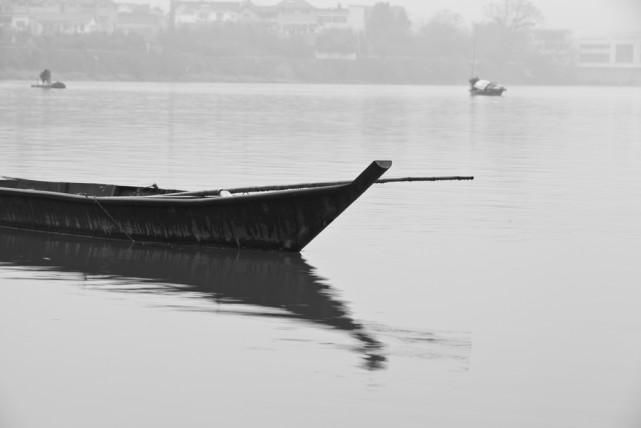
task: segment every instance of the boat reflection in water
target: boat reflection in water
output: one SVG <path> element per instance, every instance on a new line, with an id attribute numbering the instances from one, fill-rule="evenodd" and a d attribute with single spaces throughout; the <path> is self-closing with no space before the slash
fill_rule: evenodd
<path id="1" fill-rule="evenodd" d="M 194 247 L 175 248 L 156 246 L 131 245 L 126 242 L 90 239 L 0 228 L 0 264 L 15 266 L 22 269 L 62 273 L 81 273 L 87 276 L 95 276 L 117 282 L 119 291 L 184 294 L 228 305 L 251 305 L 261 310 L 240 310 L 233 313 L 261 316 L 291 318 L 309 321 L 350 333 L 358 343 L 357 350 L 363 358 L 365 367 L 369 369 L 383 368 L 386 360 L 382 344 L 369 333 L 364 326 L 353 319 L 344 303 L 335 297 L 332 288 L 314 273 L 314 269 L 297 253 L 288 253 L 244 250 L 240 252 L 231 250 Z"/>

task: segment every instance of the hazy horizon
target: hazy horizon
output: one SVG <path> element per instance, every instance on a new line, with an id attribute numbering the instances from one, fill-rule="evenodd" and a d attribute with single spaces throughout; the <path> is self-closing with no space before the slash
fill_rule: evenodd
<path id="1" fill-rule="evenodd" d="M 581 1 L 531 0 L 540 9 L 544 16 L 543 28 L 564 28 L 569 29 L 581 35 L 594 35 L 615 34 L 621 32 L 641 32 L 641 1 L 635 0 L 585 0 Z M 484 8 L 491 1 L 467 0 L 396 0 L 388 3 L 405 7 L 413 23 L 417 25 L 427 21 L 437 12 L 441 10 L 450 10 L 461 15 L 467 24 L 484 19 Z M 360 0 L 348 1 L 326 0 L 306 0 L 311 4 L 318 7 L 334 7 L 338 4 L 346 5 L 372 5 L 381 0 Z M 127 2 L 146 3 L 168 9 L 169 0 L 127 0 Z M 281 0 L 252 0 L 256 4 L 276 4 Z"/>

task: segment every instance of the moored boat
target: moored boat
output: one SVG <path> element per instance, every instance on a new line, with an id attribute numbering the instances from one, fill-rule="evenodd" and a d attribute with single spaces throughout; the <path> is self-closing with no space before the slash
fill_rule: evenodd
<path id="1" fill-rule="evenodd" d="M 44 69 L 39 75 L 39 82 L 31 85 L 32 88 L 55 89 L 63 89 L 67 87 L 63 82 L 59 81 L 52 82 L 52 72 L 48 69 Z"/>
<path id="2" fill-rule="evenodd" d="M 477 77 L 474 77 L 469 80 L 470 88 L 470 94 L 473 96 L 481 95 L 484 96 L 500 96 L 507 90 L 504 86 L 492 81 L 486 80 L 481 79 Z"/>
<path id="3" fill-rule="evenodd" d="M 159 188 L 155 186 L 143 187 L 111 185 L 107 184 L 54 182 L 7 178 L 0 180 L 0 226 L 92 237 L 178 245 L 195 245 L 292 251 L 299 252 L 378 179 L 391 165 L 391 161 L 373 161 L 354 181 L 315 186 L 300 185 L 248 188 L 193 192 Z"/>

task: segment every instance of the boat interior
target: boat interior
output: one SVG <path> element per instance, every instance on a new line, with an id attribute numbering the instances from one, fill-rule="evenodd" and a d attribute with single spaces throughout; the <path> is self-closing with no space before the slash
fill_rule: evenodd
<path id="1" fill-rule="evenodd" d="M 99 197 L 112 196 L 139 196 L 160 195 L 170 193 L 182 192 L 181 190 L 171 189 L 162 189 L 154 184 L 144 187 L 126 186 L 106 184 L 92 183 L 57 182 L 41 181 L 7 177 L 0 177 L 0 188 L 5 188 L 20 189 L 52 192 L 95 196 Z"/>

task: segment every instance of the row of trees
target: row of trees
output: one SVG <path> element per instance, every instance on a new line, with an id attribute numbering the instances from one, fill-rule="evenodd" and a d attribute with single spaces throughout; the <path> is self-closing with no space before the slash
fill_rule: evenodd
<path id="1" fill-rule="evenodd" d="M 529 0 L 497 0 L 487 4 L 485 8 L 485 20 L 468 26 L 460 15 L 447 10 L 438 13 L 413 33 L 406 15 L 397 13 L 386 3 L 374 5 L 368 26 L 367 48 L 369 53 L 384 56 L 406 56 L 430 58 L 434 63 L 453 70 L 487 74 L 491 77 L 528 81 L 567 83 L 572 80 L 574 73 L 574 56 L 570 40 L 557 40 L 554 53 L 542 50 L 536 36 L 537 27 L 544 21 L 543 13 Z"/>
<path id="2" fill-rule="evenodd" d="M 310 78 L 306 67 L 319 67 L 314 59 L 321 53 L 350 57 L 363 64 L 348 65 L 336 63 L 334 67 L 348 74 L 350 80 L 358 80 L 366 67 L 380 67 L 388 71 L 374 74 L 380 80 L 388 80 L 390 71 L 396 80 L 403 80 L 404 72 L 412 82 L 423 74 L 427 82 L 461 81 L 475 71 L 493 78 L 516 81 L 558 81 L 568 78 L 570 64 L 542 54 L 532 42 L 532 29 L 543 20 L 542 13 L 528 0 L 501 0 L 487 5 L 486 20 L 471 27 L 465 24 L 461 16 L 449 11 L 442 11 L 418 29 L 413 29 L 405 9 L 385 3 L 377 3 L 370 11 L 364 33 L 359 34 L 343 29 L 334 29 L 311 35 L 292 35 L 285 37 L 263 26 L 233 23 L 164 32 L 151 39 L 136 35 L 105 35 L 95 34 L 31 38 L 18 40 L 0 53 L 0 69 L 44 66 L 42 60 L 58 62 L 57 57 L 66 58 L 61 66 L 94 73 L 114 70 L 122 74 L 135 69 L 133 75 L 188 79 L 193 72 L 219 77 L 229 73 L 250 78 L 272 78 L 280 72 L 268 72 L 269 64 L 276 64 L 284 78 Z M 320 67 L 339 80 L 342 76 L 326 64 Z"/>

